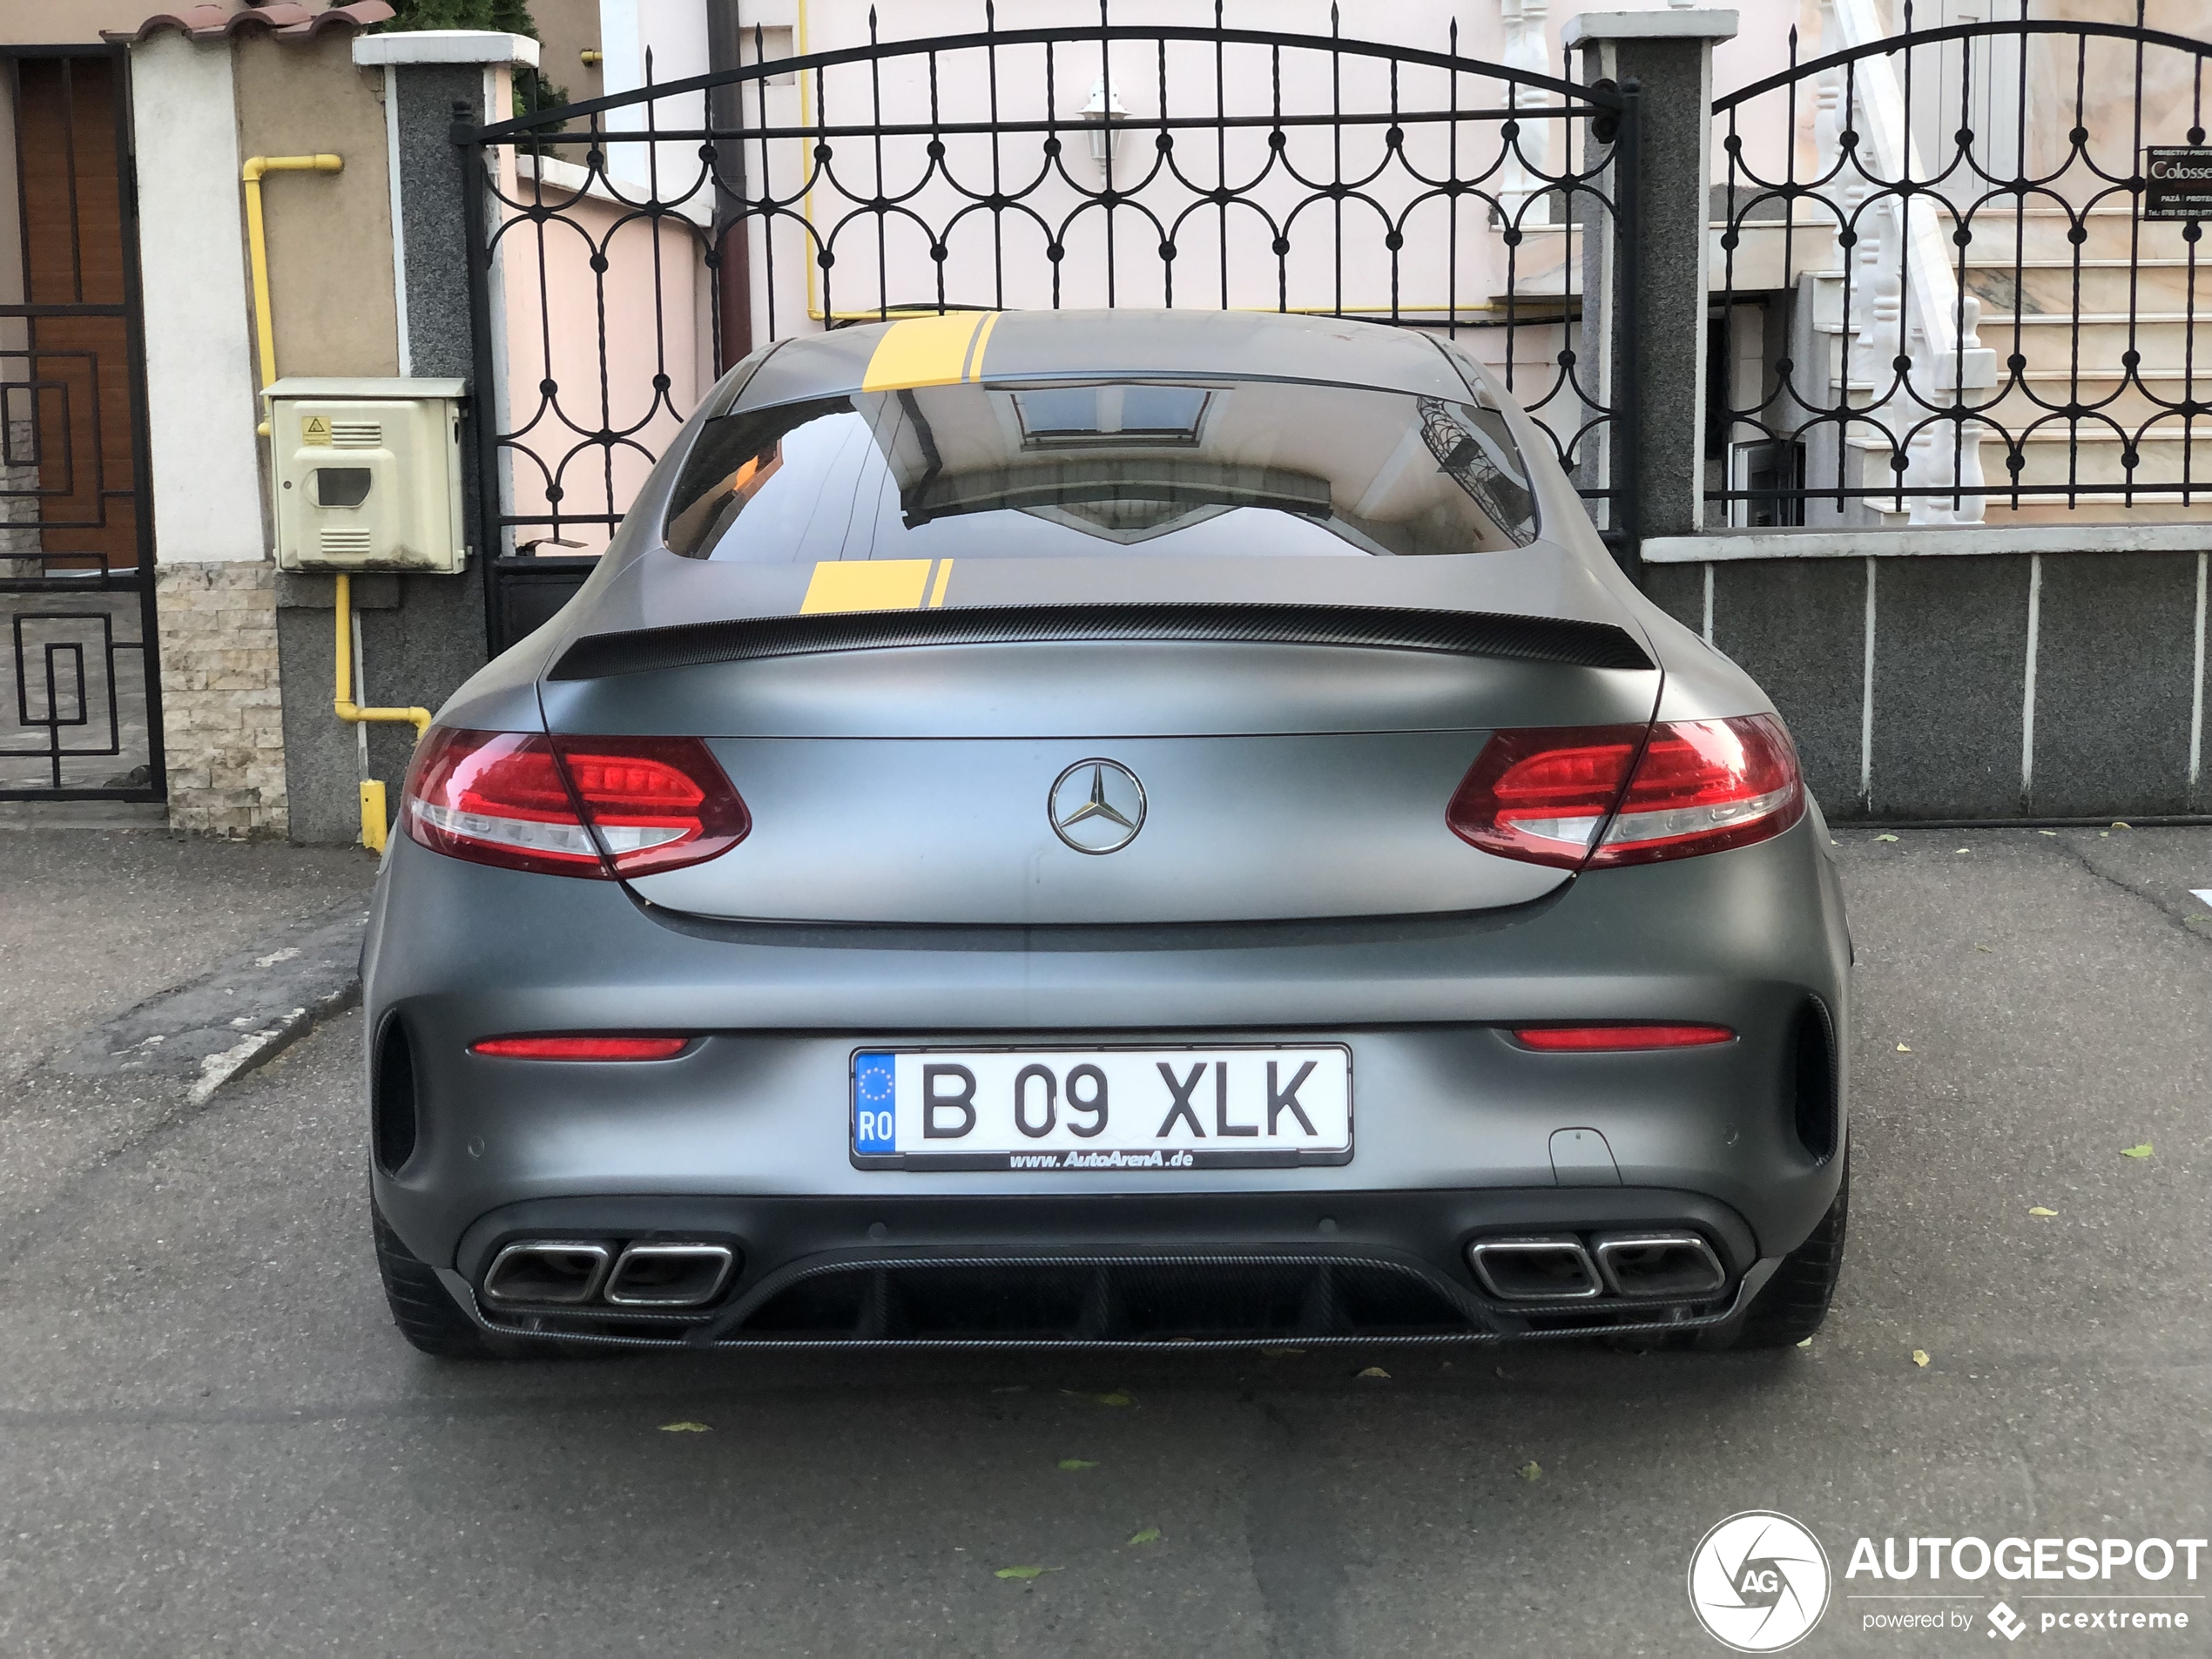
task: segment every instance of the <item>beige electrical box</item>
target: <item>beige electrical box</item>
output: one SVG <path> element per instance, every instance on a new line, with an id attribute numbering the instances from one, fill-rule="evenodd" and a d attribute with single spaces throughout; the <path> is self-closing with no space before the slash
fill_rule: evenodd
<path id="1" fill-rule="evenodd" d="M 465 568 L 459 443 L 460 380 L 290 378 L 266 387 L 278 567 L 291 571 L 404 571 L 454 574 Z"/>

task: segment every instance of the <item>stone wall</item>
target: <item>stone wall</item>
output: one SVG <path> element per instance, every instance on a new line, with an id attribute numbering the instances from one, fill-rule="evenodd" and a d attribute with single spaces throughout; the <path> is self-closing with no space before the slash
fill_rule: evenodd
<path id="1" fill-rule="evenodd" d="M 174 830 L 237 839 L 285 836 L 288 823 L 277 623 L 277 572 L 272 561 L 183 563 L 158 566 L 156 585 L 171 826 Z"/>

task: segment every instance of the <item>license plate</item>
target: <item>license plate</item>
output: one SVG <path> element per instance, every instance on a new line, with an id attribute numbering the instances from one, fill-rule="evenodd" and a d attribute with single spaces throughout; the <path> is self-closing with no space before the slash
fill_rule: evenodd
<path id="1" fill-rule="evenodd" d="M 853 1055 L 852 1162 L 860 1168 L 1025 1171 L 1169 1170 L 1348 1163 L 1351 1158 L 1351 1055 L 1342 1044 L 1285 1047 L 860 1050 Z"/>

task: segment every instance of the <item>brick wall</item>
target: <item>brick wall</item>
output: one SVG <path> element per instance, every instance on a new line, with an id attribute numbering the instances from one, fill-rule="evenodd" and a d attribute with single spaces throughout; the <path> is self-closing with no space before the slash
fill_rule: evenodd
<path id="1" fill-rule="evenodd" d="M 171 826 L 177 831 L 233 838 L 283 837 L 288 829 L 277 629 L 276 570 L 272 561 L 184 563 L 158 566 L 156 584 Z"/>

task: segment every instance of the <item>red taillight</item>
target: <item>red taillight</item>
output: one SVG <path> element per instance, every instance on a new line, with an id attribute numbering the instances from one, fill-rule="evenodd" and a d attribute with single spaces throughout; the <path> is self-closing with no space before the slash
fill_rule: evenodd
<path id="1" fill-rule="evenodd" d="M 471 1053 L 495 1057 L 552 1061 L 642 1061 L 670 1058 L 683 1049 L 691 1039 L 678 1035 L 630 1036 L 601 1035 L 597 1036 L 522 1036 L 484 1039 L 471 1045 Z"/>
<path id="2" fill-rule="evenodd" d="M 718 855 L 745 838 L 751 829 L 750 813 L 703 741 L 695 738 L 564 738 L 552 739 L 586 818 L 607 853 L 615 874 L 624 877 L 695 864 Z"/>
<path id="3" fill-rule="evenodd" d="M 1797 762 L 1786 732 L 1774 716 L 1757 716 L 1640 726 L 1504 730 L 1494 733 L 1451 799 L 1447 824 L 1466 841 L 1501 856 L 1567 868 L 1604 867 L 1706 853 L 1764 840 L 1792 826 L 1803 813 L 1804 795 Z"/>
<path id="4" fill-rule="evenodd" d="M 1653 1024 L 1521 1028 L 1513 1034 L 1521 1046 L 1543 1051 L 1596 1052 L 1707 1046 L 1733 1041 L 1736 1033 L 1725 1027 L 1699 1024 Z"/>
<path id="5" fill-rule="evenodd" d="M 1600 727 L 1501 730 L 1494 733 L 1453 795 L 1447 809 L 1447 824 L 1460 838 L 1486 851 L 1524 861 L 1578 869 L 1621 793 L 1646 730 L 1639 725 Z"/>
<path id="6" fill-rule="evenodd" d="M 752 827 L 748 811 L 703 742 L 692 738 L 564 738 L 438 728 L 427 736 L 409 768 L 401 815 L 408 833 L 423 845 L 448 855 L 518 869 L 590 878 L 626 877 L 701 862 L 738 844 Z"/>

